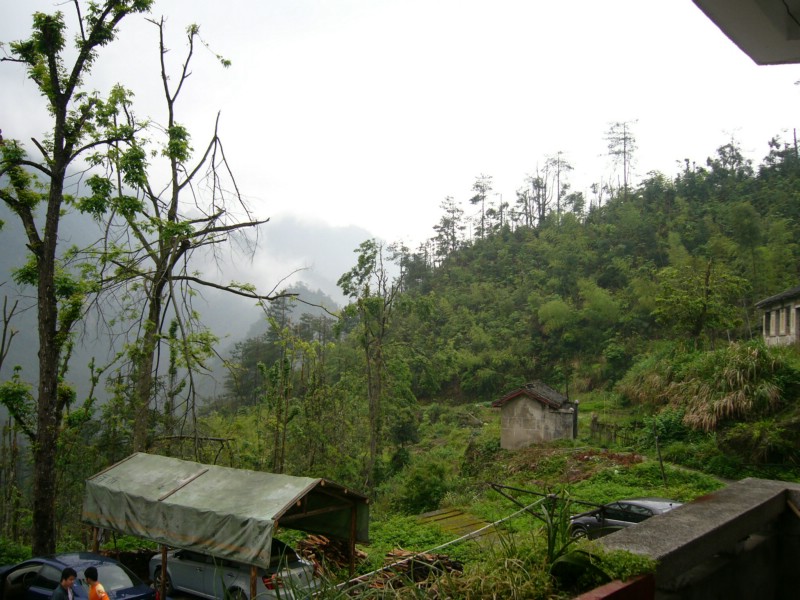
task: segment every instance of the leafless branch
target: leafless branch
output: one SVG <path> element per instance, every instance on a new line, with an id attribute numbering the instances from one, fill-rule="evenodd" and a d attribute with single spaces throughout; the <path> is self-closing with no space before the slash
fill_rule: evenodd
<path id="1" fill-rule="evenodd" d="M 272 301 L 281 298 L 292 297 L 296 297 L 297 293 L 287 293 L 283 292 L 274 294 L 275 288 L 268 294 L 260 294 L 228 285 L 219 284 L 201 279 L 197 277 L 188 275 L 175 275 L 172 279 L 176 281 L 189 281 L 207 287 L 224 291 L 247 298 L 264 301 Z"/>
<path id="2" fill-rule="evenodd" d="M 8 354 L 14 337 L 18 332 L 9 326 L 16 312 L 18 305 L 18 300 L 15 300 L 10 310 L 8 306 L 8 297 L 6 296 L 3 301 L 2 333 L 0 331 L 0 371 Z"/>

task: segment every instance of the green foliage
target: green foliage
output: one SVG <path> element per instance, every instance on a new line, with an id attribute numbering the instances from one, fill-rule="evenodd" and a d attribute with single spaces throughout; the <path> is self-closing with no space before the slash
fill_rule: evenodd
<path id="1" fill-rule="evenodd" d="M 167 130 L 168 138 L 168 142 L 162 153 L 170 159 L 180 163 L 187 161 L 190 157 L 192 150 L 189 142 L 190 138 L 189 131 L 183 126 L 178 124 L 174 124 Z"/>
<path id="2" fill-rule="evenodd" d="M 570 532 L 570 518 L 573 513 L 571 501 L 565 493 L 548 495 L 530 510 L 543 522 L 543 531 L 546 542 L 546 562 L 552 571 L 558 560 L 564 558 L 570 553 L 575 541 Z"/>
<path id="3" fill-rule="evenodd" d="M 6 381 L 0 384 L 0 404 L 5 407 L 14 418 L 18 427 L 22 430 L 31 441 L 35 440 L 36 404 L 31 391 L 31 386 L 21 379 L 21 367 L 15 367 L 11 380 Z"/>
<path id="4" fill-rule="evenodd" d="M 91 215 L 96 218 L 100 218 L 107 210 L 109 201 L 114 187 L 111 181 L 107 178 L 96 175 L 92 175 L 87 179 L 86 183 L 92 192 L 91 196 L 84 197 L 79 200 L 77 204 L 80 211 Z"/>
<path id="5" fill-rule="evenodd" d="M 366 572 L 382 566 L 386 553 L 398 548 L 416 552 L 424 552 L 453 540 L 452 534 L 445 532 L 435 525 L 422 523 L 414 516 L 393 515 L 382 519 L 374 521 L 370 524 L 370 543 L 367 549 L 369 558 L 367 563 L 360 566 L 359 571 Z"/>
<path id="6" fill-rule="evenodd" d="M 601 560 L 602 568 L 611 580 L 620 580 L 625 581 L 637 576 L 655 572 L 657 565 L 656 561 L 647 557 L 624 551 L 613 551 L 601 554 Z"/>
<path id="7" fill-rule="evenodd" d="M 727 267 L 716 264 L 712 259 L 705 261 L 690 259 L 687 264 L 666 267 L 658 273 L 661 288 L 656 300 L 656 307 L 654 314 L 659 323 L 670 328 L 678 338 L 684 335 L 693 340 L 704 338 L 714 339 L 723 333 L 734 329 L 740 324 L 741 318 L 737 302 L 747 291 L 748 282 L 744 278 L 733 275 Z"/>
<path id="8" fill-rule="evenodd" d="M 499 436 L 494 436 L 482 439 L 475 437 L 471 437 L 465 452 L 460 473 L 465 477 L 476 476 L 488 469 L 490 470 L 496 459 L 501 452 Z"/>
<path id="9" fill-rule="evenodd" d="M 621 467 L 613 467 L 602 470 L 593 477 L 570 486 L 570 494 L 573 499 L 589 500 L 596 503 L 601 504 L 627 497 L 655 496 L 671 498 L 683 502 L 689 501 L 700 495 L 704 495 L 722 487 L 722 483 L 714 477 L 702 473 L 674 467 L 669 464 L 665 465 L 666 485 L 664 483 L 658 462 L 650 460 L 627 468 Z"/>
<path id="10" fill-rule="evenodd" d="M 536 600 L 551 599 L 558 589 L 546 566 L 540 539 L 532 533 L 513 536 L 502 536 L 496 544 L 481 549 L 480 560 L 472 561 L 465 565 L 463 577 L 449 579 L 445 578 L 440 583 L 443 590 L 450 598 L 514 598 Z"/>
<path id="11" fill-rule="evenodd" d="M 698 438 L 694 431 L 685 425 L 684 421 L 685 411 L 681 408 L 673 408 L 669 407 L 652 416 L 645 417 L 641 440 L 642 447 L 655 448 L 656 435 L 661 446 L 674 442 Z"/>
<path id="12" fill-rule="evenodd" d="M 647 557 L 621 550 L 609 551 L 599 544 L 588 541 L 584 539 L 575 547 L 559 556 L 551 565 L 551 572 L 558 580 L 561 588 L 582 591 L 588 590 L 613 580 L 625 581 L 633 577 L 655 572 L 657 565 L 656 561 Z"/>
<path id="13" fill-rule="evenodd" d="M 617 386 L 621 393 L 636 402 L 654 405 L 671 404 L 676 411 L 683 412 L 683 424 L 693 429 L 711 431 L 735 420 L 752 420 L 775 414 L 797 395 L 800 370 L 797 357 L 791 350 L 768 348 L 759 340 L 744 343 L 738 342 L 729 344 L 718 350 L 703 352 L 681 352 L 679 347 L 671 346 L 644 359 L 633 368 Z M 674 421 L 675 411 L 662 418 Z"/>
<path id="14" fill-rule="evenodd" d="M 142 550 L 158 550 L 159 544 L 149 540 L 129 535 L 115 535 L 110 539 L 106 539 L 101 547 L 103 550 L 125 552 L 136 552 Z"/>
<path id="15" fill-rule="evenodd" d="M 558 581 L 562 588 L 580 590 L 594 588 L 611 580 L 599 564 L 599 560 L 593 553 L 583 549 L 576 549 L 560 556 L 551 565 L 550 572 Z"/>
<path id="16" fill-rule="evenodd" d="M 31 550 L 30 546 L 17 543 L 4 537 L 0 537 L 0 565 L 12 565 L 31 558 Z"/>
<path id="17" fill-rule="evenodd" d="M 393 505 L 397 510 L 409 514 L 415 514 L 437 509 L 449 488 L 448 471 L 440 461 L 434 458 L 417 458 L 398 476 L 396 484 L 399 488 L 394 495 Z"/>

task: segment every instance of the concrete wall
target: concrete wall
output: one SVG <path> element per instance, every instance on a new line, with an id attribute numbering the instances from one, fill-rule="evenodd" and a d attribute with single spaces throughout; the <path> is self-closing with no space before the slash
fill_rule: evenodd
<path id="1" fill-rule="evenodd" d="M 523 396 L 520 396 L 509 401 L 501 407 L 501 448 L 511 450 L 530 446 L 531 444 L 563 438 L 572 439 L 573 435 L 573 409 L 558 410 L 549 408 L 542 403 Z"/>
<path id="2" fill-rule="evenodd" d="M 787 598 L 800 598 L 800 508 L 800 485 L 785 482 L 747 478 L 671 511 L 605 537 L 599 541 L 609 549 L 623 549 L 659 560 L 656 575 L 656 600 L 752 600 L 781 600 Z"/>

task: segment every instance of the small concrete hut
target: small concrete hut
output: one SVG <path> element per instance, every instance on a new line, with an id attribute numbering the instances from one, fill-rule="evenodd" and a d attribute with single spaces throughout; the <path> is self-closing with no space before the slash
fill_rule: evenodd
<path id="1" fill-rule="evenodd" d="M 533 381 L 509 393 L 492 403 L 492 407 L 500 409 L 501 419 L 501 445 L 503 449 L 513 450 L 529 446 L 533 444 L 560 439 L 574 439 L 577 434 L 578 403 L 569 401 L 566 397 L 540 381 Z"/>

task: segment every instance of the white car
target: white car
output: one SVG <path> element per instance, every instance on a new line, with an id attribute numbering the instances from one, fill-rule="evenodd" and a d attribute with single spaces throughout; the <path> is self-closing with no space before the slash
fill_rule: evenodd
<path id="1" fill-rule="evenodd" d="M 250 600 L 250 566 L 184 549 L 169 551 L 167 557 L 166 584 L 167 596 L 176 590 L 211 599 Z M 279 540 L 273 538 L 269 570 L 259 567 L 256 600 L 277 598 L 290 600 L 310 597 L 319 586 L 320 580 L 312 563 L 299 557 L 293 549 Z M 156 590 L 160 590 L 162 574 L 162 562 L 160 553 L 150 559 L 149 572 L 152 576 Z"/>

